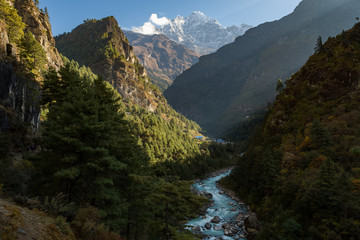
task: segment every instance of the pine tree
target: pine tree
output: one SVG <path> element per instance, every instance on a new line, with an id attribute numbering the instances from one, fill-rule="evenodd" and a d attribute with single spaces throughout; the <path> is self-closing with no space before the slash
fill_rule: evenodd
<path id="1" fill-rule="evenodd" d="M 333 145 L 330 133 L 329 132 L 321 123 L 319 119 L 315 119 L 312 126 L 310 134 L 311 134 L 311 143 L 313 147 L 314 148 L 318 150 L 322 151 L 329 155 L 329 150 L 332 146 Z"/>
<path id="2" fill-rule="evenodd" d="M 7 26 L 7 30 L 9 37 L 10 42 L 14 42 L 18 44 L 23 36 L 24 34 L 25 23 L 22 22 L 22 18 L 18 15 L 17 10 L 6 1 L 4 0 L 0 0 L 0 19 L 5 21 L 5 22 Z"/>
<path id="3" fill-rule="evenodd" d="M 121 217 L 126 210 L 126 197 L 124 191 L 129 180 L 128 176 L 141 152 L 138 148 L 136 140 L 131 134 L 123 113 L 119 113 L 118 99 L 112 89 L 108 88 L 105 82 L 99 78 L 92 82 L 82 77 L 68 66 L 60 70 L 59 76 L 53 71 L 46 75 L 43 89 L 44 93 L 44 104 L 48 104 L 49 110 L 47 119 L 44 123 L 43 142 L 46 152 L 44 169 L 51 178 L 46 180 L 50 183 L 51 191 L 55 194 L 62 191 L 66 196 L 69 202 L 87 203 L 98 208 L 106 213 L 109 227 L 116 228 L 121 221 Z"/>
<path id="4" fill-rule="evenodd" d="M 314 49 L 316 53 L 320 53 L 323 49 L 323 45 L 321 36 L 320 35 L 317 39 L 317 41 L 316 45 Z"/>
<path id="5" fill-rule="evenodd" d="M 21 39 L 21 43 L 20 45 L 21 49 L 20 56 L 21 61 L 27 70 L 31 71 L 34 77 L 38 76 L 41 71 L 45 69 L 45 64 L 47 63 L 46 54 L 44 50 L 40 44 L 34 37 L 32 33 L 28 31 L 23 35 L 25 36 Z"/>

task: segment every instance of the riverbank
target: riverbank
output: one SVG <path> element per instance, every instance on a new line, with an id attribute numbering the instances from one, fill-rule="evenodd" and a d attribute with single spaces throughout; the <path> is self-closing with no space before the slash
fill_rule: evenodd
<path id="1" fill-rule="evenodd" d="M 212 172 L 202 179 L 197 179 L 192 187 L 194 193 L 207 198 L 212 202 L 204 206 L 198 219 L 195 219 L 195 225 L 189 224 L 194 232 L 203 236 L 203 239 L 245 239 L 252 240 L 260 228 L 260 224 L 256 217 L 256 214 L 250 210 L 249 206 L 244 203 L 235 193 L 234 191 L 230 190 L 219 184 L 219 180 L 229 174 L 235 167 L 229 167 Z M 223 231 L 222 235 L 218 234 Z M 217 222 L 213 220 L 217 218 Z M 223 220 L 220 223 L 219 219 Z"/>
<path id="2" fill-rule="evenodd" d="M 217 187 L 233 200 L 237 202 L 240 206 L 244 206 L 247 210 L 247 213 L 245 214 L 240 213 L 237 217 L 236 220 L 236 224 L 242 226 L 244 230 L 244 234 L 247 239 L 247 240 L 251 240 L 255 239 L 256 234 L 258 233 L 261 227 L 261 223 L 259 221 L 255 212 L 251 211 L 249 205 L 246 205 L 245 202 L 240 199 L 235 192 L 227 188 L 220 184 L 219 180 L 217 183 Z"/>
<path id="3" fill-rule="evenodd" d="M 237 239 L 245 239 L 245 229 L 244 225 L 247 218 L 250 216 L 248 212 L 248 206 L 235 195 L 234 192 L 224 188 L 219 189 L 218 181 L 222 178 L 230 174 L 231 170 L 235 167 L 230 167 L 218 170 L 207 175 L 205 179 L 198 180 L 193 184 L 192 188 L 195 193 L 201 196 L 208 198 L 211 202 L 202 209 L 202 213 L 198 218 L 190 220 L 187 224 L 189 228 L 195 233 L 200 234 L 205 239 L 217 240 L 218 239 L 228 240 Z"/>

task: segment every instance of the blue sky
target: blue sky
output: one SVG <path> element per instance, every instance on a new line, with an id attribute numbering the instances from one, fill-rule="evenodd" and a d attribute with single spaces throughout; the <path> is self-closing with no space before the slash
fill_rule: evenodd
<path id="1" fill-rule="evenodd" d="M 245 23 L 255 26 L 261 23 L 278 19 L 292 12 L 301 0 L 202 0 L 106 0 L 40 0 L 40 8 L 47 7 L 50 15 L 50 19 L 52 26 L 53 34 L 57 35 L 71 30 L 88 18 L 93 18 L 100 19 L 111 15 L 115 17 L 119 23 L 120 27 L 124 29 L 130 29 L 133 27 L 138 27 L 149 21 L 150 16 L 155 13 L 160 17 L 164 17 L 172 19 L 178 15 L 187 16 L 194 11 L 200 11 L 209 17 L 217 19 L 223 26 L 238 25 Z"/>

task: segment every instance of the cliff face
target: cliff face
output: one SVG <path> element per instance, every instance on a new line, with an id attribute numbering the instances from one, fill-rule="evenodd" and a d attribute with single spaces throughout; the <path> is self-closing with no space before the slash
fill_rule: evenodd
<path id="1" fill-rule="evenodd" d="M 6 59 L 7 55 L 7 44 L 9 44 L 9 40 L 6 28 L 6 23 L 0 20 L 0 53 L 0 61 L 4 61 Z"/>
<path id="2" fill-rule="evenodd" d="M 72 32 L 56 37 L 56 45 L 60 52 L 64 54 L 65 56 L 91 68 L 94 73 L 100 76 L 107 81 L 120 93 L 122 97 L 140 105 L 150 111 L 154 111 L 159 101 L 159 96 L 157 92 L 152 89 L 151 84 L 144 67 L 138 61 L 134 53 L 133 48 L 129 43 L 114 17 L 109 17 L 99 20 L 88 20 L 83 24 L 75 28 Z"/>
<path id="3" fill-rule="evenodd" d="M 182 45 L 171 40 L 164 35 L 159 34 L 153 35 L 145 35 L 129 31 L 124 31 L 125 34 L 134 48 L 135 53 L 141 63 L 146 69 L 153 83 L 161 89 L 165 89 L 172 84 L 173 80 L 180 74 L 198 61 L 200 55 Z"/>
<path id="4" fill-rule="evenodd" d="M 26 79 L 17 75 L 14 70 L 12 64 L 4 63 L 0 63 L 0 129 L 3 131 L 11 130 L 14 126 L 18 126 L 23 123 L 30 124 L 30 128 L 34 131 L 39 130 L 40 118 L 40 109 L 38 104 L 39 98 L 39 85 L 34 81 Z"/>
<path id="5" fill-rule="evenodd" d="M 46 52 L 47 58 L 49 65 L 55 68 L 55 69 L 59 69 L 63 64 L 63 63 L 57 49 L 55 47 L 55 41 L 53 35 L 52 37 L 52 32 L 51 27 L 48 16 L 44 13 L 38 9 L 33 1 L 16 0 L 14 3 L 14 7 L 17 9 L 18 13 L 22 18 L 24 23 L 27 25 L 25 30 L 29 30 L 33 34 L 36 39 L 41 45 Z"/>
<path id="6" fill-rule="evenodd" d="M 1 130 L 8 131 L 20 126 L 29 126 L 35 132 L 38 130 L 40 121 L 39 92 L 39 83 L 25 76 L 27 70 L 23 69 L 19 61 L 20 48 L 15 42 L 11 42 L 9 36 L 7 22 L 0 19 L 0 126 Z M 24 31 L 30 31 L 45 50 L 48 63 L 47 66 L 59 69 L 63 63 L 55 46 L 55 41 L 52 35 L 48 16 L 40 11 L 32 0 L 6 1 L 10 8 L 15 8 L 18 12 L 13 14 L 20 16 L 26 25 Z"/>
<path id="7" fill-rule="evenodd" d="M 12 64 L 17 65 L 13 62 L 9 62 L 9 55 L 15 54 L 11 51 L 9 51 L 10 46 L 9 38 L 6 30 L 6 26 L 4 22 L 0 21 L 0 96 L 0 129 L 3 131 L 11 130 L 12 127 L 17 126 L 21 123 L 25 123 L 29 124 L 33 131 L 37 131 L 39 127 L 40 110 L 37 103 L 39 86 L 35 81 L 28 80 L 17 75 Z"/>

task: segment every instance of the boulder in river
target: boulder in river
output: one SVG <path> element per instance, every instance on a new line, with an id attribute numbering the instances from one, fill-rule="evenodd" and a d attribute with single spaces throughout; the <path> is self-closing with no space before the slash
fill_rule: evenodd
<path id="1" fill-rule="evenodd" d="M 201 231 L 201 230 L 200 226 L 194 226 L 192 227 L 192 231 L 194 231 L 196 233 L 200 233 Z"/>
<path id="2" fill-rule="evenodd" d="M 213 195 L 211 193 L 205 192 L 204 195 L 206 198 L 211 199 L 212 199 Z"/>
<path id="3" fill-rule="evenodd" d="M 211 223 L 207 223 L 204 225 L 206 229 L 210 230 L 212 226 Z"/>
<path id="4" fill-rule="evenodd" d="M 222 230 L 222 226 L 218 225 L 216 225 L 212 228 L 216 231 L 218 231 Z"/>
<path id="5" fill-rule="evenodd" d="M 213 223 L 219 223 L 221 219 L 220 218 L 219 216 L 215 216 L 211 221 Z"/>
<path id="6" fill-rule="evenodd" d="M 237 232 L 239 232 L 239 230 L 235 225 L 227 223 L 226 223 L 222 225 L 222 227 L 224 230 L 224 234 L 227 236 L 232 236 L 236 235 Z"/>

